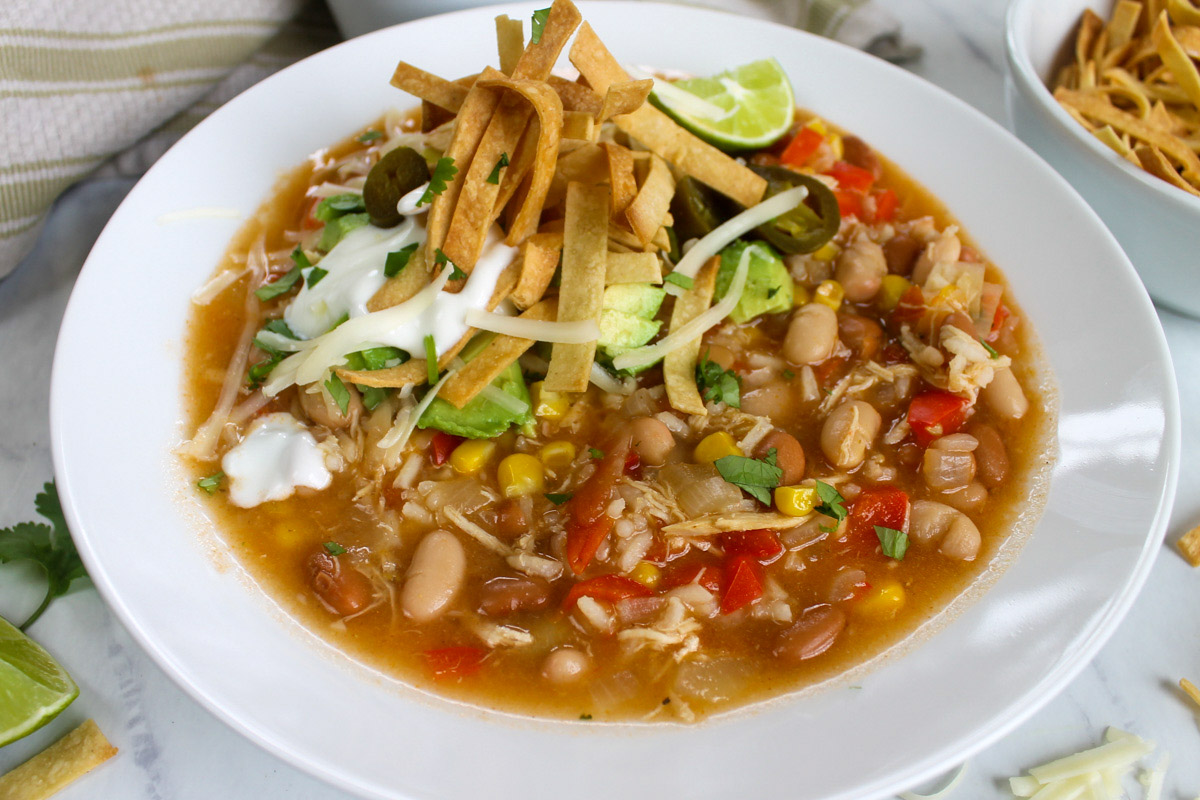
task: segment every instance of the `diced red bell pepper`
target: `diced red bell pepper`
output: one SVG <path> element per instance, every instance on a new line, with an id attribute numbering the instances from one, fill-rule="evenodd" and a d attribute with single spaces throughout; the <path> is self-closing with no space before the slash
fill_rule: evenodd
<path id="1" fill-rule="evenodd" d="M 591 561 L 615 522 L 606 512 L 612 497 L 616 482 L 623 475 L 631 445 L 630 436 L 623 436 L 614 444 L 609 446 L 592 476 L 579 487 L 565 506 L 568 516 L 566 550 L 567 560 L 575 574 L 581 574 Z"/>
<path id="2" fill-rule="evenodd" d="M 626 457 L 624 468 L 625 473 L 634 477 L 640 476 L 641 464 L 640 456 L 636 449 L 630 448 Z"/>
<path id="3" fill-rule="evenodd" d="M 783 554 L 784 548 L 778 536 L 774 531 L 766 529 L 726 532 L 719 535 L 719 541 L 727 556 L 746 555 L 764 565 L 772 563 Z"/>
<path id="4" fill-rule="evenodd" d="M 848 541 L 856 545 L 862 545 L 873 550 L 879 541 L 874 527 L 878 525 L 906 532 L 908 527 L 910 507 L 908 495 L 902 490 L 894 487 L 864 490 L 850 507 L 845 536 Z"/>
<path id="5" fill-rule="evenodd" d="M 695 582 L 714 594 L 720 594 L 722 576 L 720 568 L 711 564 L 705 564 L 691 561 L 686 563 L 674 562 L 665 569 L 660 580 L 659 586 L 663 591 Z"/>
<path id="6" fill-rule="evenodd" d="M 800 167 L 805 165 L 817 150 L 824 140 L 823 136 L 812 128 L 806 126 L 801 128 L 779 157 L 780 163 L 791 166 Z"/>
<path id="7" fill-rule="evenodd" d="M 898 198 L 895 192 L 890 189 L 885 189 L 874 194 L 875 206 L 874 220 L 877 222 L 887 222 L 893 220 L 898 207 Z"/>
<path id="8" fill-rule="evenodd" d="M 731 614 L 758 599 L 763 595 L 761 567 L 750 555 L 737 555 L 727 559 L 724 571 L 724 592 L 721 600 L 720 609 L 722 614 Z"/>
<path id="9" fill-rule="evenodd" d="M 986 337 L 986 341 L 991 342 L 995 341 L 999 336 L 999 334 L 1005 322 L 1010 315 L 1010 312 L 1004 304 L 1000 304 L 997 308 L 993 318 L 991 329 Z"/>
<path id="10" fill-rule="evenodd" d="M 892 313 L 891 320 L 897 325 L 907 322 L 912 322 L 919 319 L 924 315 L 926 308 L 923 291 L 917 286 L 910 286 L 901 296 L 896 307 Z"/>
<path id="11" fill-rule="evenodd" d="M 861 217 L 862 213 L 861 201 L 862 197 L 860 193 L 843 189 L 838 189 L 833 191 L 838 203 L 840 216 L 844 218 L 853 216 L 857 217 Z"/>
<path id="12" fill-rule="evenodd" d="M 574 608 L 580 598 L 586 596 L 613 604 L 626 598 L 645 597 L 653 596 L 653 590 L 627 576 L 611 574 L 599 576 L 575 583 L 568 593 L 563 604 L 563 609 L 568 611 Z"/>
<path id="13" fill-rule="evenodd" d="M 481 648 L 469 646 L 454 646 L 425 651 L 423 655 L 433 676 L 439 680 L 451 678 L 460 679 L 471 675 L 479 671 L 488 652 Z"/>
<path id="14" fill-rule="evenodd" d="M 465 438 L 452 435 L 441 431 L 436 431 L 431 440 L 430 455 L 431 461 L 434 466 L 441 466 L 445 464 L 456 447 L 463 442 Z"/>
<path id="15" fill-rule="evenodd" d="M 874 174 L 869 170 L 851 164 L 845 161 L 836 161 L 826 174 L 833 176 L 838 182 L 840 189 L 855 191 L 865 194 L 871 190 L 875 180 Z"/>
<path id="16" fill-rule="evenodd" d="M 832 356 L 817 364 L 811 365 L 815 376 L 818 382 L 823 388 L 834 381 L 830 379 L 839 373 L 843 367 L 847 365 L 848 361 L 847 357 L 841 356 Z"/>
<path id="17" fill-rule="evenodd" d="M 925 447 L 938 437 L 955 433 L 965 424 L 970 400 L 942 390 L 936 389 L 920 393 L 911 401 L 907 416 L 908 421 L 918 445 Z"/>

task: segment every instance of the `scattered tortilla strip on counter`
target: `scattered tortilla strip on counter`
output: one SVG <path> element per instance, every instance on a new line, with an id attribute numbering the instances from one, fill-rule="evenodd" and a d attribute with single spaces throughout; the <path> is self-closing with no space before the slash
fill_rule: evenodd
<path id="1" fill-rule="evenodd" d="M 701 343 L 700 336 L 666 354 L 663 371 L 667 395 L 672 408 L 685 413 L 697 415 L 707 415 L 707 410 L 704 401 L 698 390 L 696 379 L 696 369 Z M 713 256 L 700 269 L 694 278 L 692 288 L 676 299 L 672 312 L 669 330 L 673 332 L 678 331 L 689 322 L 703 313 L 710 307 L 715 289 L 716 278 L 720 265 L 720 256 Z"/>
<path id="2" fill-rule="evenodd" d="M 655 253 L 641 252 L 619 253 L 610 251 L 607 255 L 605 285 L 629 283 L 644 283 L 659 284 L 663 282 L 661 262 Z"/>
<path id="3" fill-rule="evenodd" d="M 1196 526 L 1179 538 L 1176 542 L 1176 547 L 1192 567 L 1200 567 L 1200 526 Z"/>
<path id="4" fill-rule="evenodd" d="M 93 720 L 89 719 L 38 754 L 0 777 L 0 798 L 7 800 L 45 800 L 60 791 L 117 754 L 118 749 L 110 743 Z"/>
<path id="5" fill-rule="evenodd" d="M 635 197 L 625 210 L 625 217 L 632 231 L 638 238 L 643 246 L 647 245 L 661 227 L 668 213 L 675 190 L 675 180 L 662 157 L 655 156 L 651 158 L 648 172 Z"/>
<path id="6" fill-rule="evenodd" d="M 544 296 L 552 280 L 559 263 L 563 246 L 563 233 L 536 233 L 525 240 L 520 247 L 518 258 L 521 265 L 519 279 L 509 298 L 518 309 L 529 309 Z"/>
<path id="7" fill-rule="evenodd" d="M 661 533 L 678 536 L 705 536 L 728 532 L 756 530 L 762 529 L 781 530 L 797 527 L 807 521 L 807 517 L 793 517 L 774 512 L 742 512 L 726 515 L 710 515 L 664 526 Z"/>
<path id="8" fill-rule="evenodd" d="M 498 334 L 479 353 L 456 372 L 441 389 L 439 396 L 461 409 L 481 391 L 490 384 L 512 363 L 534 344 L 536 340 Z M 554 321 L 557 315 L 557 299 L 550 298 L 541 301 L 521 314 L 518 319 L 540 321 Z"/>
<path id="9" fill-rule="evenodd" d="M 562 269 L 557 318 L 559 322 L 589 320 L 598 321 L 602 308 L 607 256 L 607 233 L 609 225 L 609 187 L 605 184 L 588 186 L 577 182 L 570 182 L 567 191 Z M 584 344 L 554 343 L 545 382 L 545 389 L 562 392 L 583 392 L 588 388 L 596 347 L 595 341 Z"/>
<path id="10" fill-rule="evenodd" d="M 469 92 L 468 87 L 432 74 L 401 60 L 396 67 L 391 81 L 391 85 L 423 100 L 453 113 L 459 112 Z"/>
<path id="11" fill-rule="evenodd" d="M 523 29 L 523 23 L 521 19 L 512 19 L 502 14 L 495 17 L 498 54 L 500 67 L 500 71 L 511 76 L 525 48 Z"/>
<path id="12" fill-rule="evenodd" d="M 1179 685 L 1182 691 L 1200 708 L 1200 690 L 1192 682 L 1185 678 L 1179 680 Z"/>

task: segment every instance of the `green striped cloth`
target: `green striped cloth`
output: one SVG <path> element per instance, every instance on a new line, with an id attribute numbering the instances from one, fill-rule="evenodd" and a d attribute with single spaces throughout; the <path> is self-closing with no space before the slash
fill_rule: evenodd
<path id="1" fill-rule="evenodd" d="M 339 39 L 322 5 L 306 7 L 298 0 L 0 0 L 0 278 L 9 273 L 32 247 L 45 215 L 55 198 L 71 184 L 93 173 L 136 176 L 205 115 L 259 79 Z"/>

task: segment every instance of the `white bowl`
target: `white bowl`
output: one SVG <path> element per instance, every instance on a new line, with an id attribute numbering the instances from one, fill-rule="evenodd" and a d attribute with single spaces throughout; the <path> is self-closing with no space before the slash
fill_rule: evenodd
<path id="1" fill-rule="evenodd" d="M 1094 655 L 1128 609 L 1150 568 L 1174 499 L 1179 447 L 1178 401 L 1166 345 L 1148 298 L 1127 260 L 1101 222 L 1064 181 L 1003 129 L 944 92 L 872 57 L 788 28 L 710 11 L 617 1 L 579 5 L 619 59 L 704 73 L 774 54 L 795 81 L 797 102 L 864 136 L 946 202 L 987 253 L 1003 268 L 1057 375 L 1060 391 L 1060 449 L 1043 518 L 1018 558 L 985 594 L 928 638 L 845 685 L 779 700 L 693 726 L 547 722 L 470 708 L 424 694 L 352 661 L 290 619 L 232 562 L 203 513 L 204 501 L 170 454 L 182 437 L 181 340 L 191 292 L 209 276 L 240 221 L 209 216 L 161 223 L 164 212 L 231 207 L 248 214 L 267 196 L 279 172 L 366 124 L 386 107 L 411 102 L 386 84 L 399 57 L 446 76 L 469 72 L 493 60 L 493 8 L 426 19 L 368 35 L 322 52 L 260 83 L 218 110 L 159 160 L 118 209 L 83 268 L 65 316 L 54 366 L 51 411 L 55 465 L 65 511 L 94 582 L 133 636 L 182 687 L 220 718 L 275 754 L 350 791 L 377 798 L 725 798 L 733 796 L 801 800 L 874 800 L 934 777 L 1006 733 L 1055 695 Z M 503 9 L 527 20 L 534 3 Z"/>
<path id="2" fill-rule="evenodd" d="M 1008 67 L 1007 96 L 1009 115 L 1014 131 L 1072 183 L 1106 223 L 1126 251 L 1155 300 L 1165 306 L 1200 317 L 1200 200 L 1130 164 L 1090 134 L 1061 108 L 1048 88 L 1064 48 L 1073 46 L 1075 32 L 1084 8 L 1091 8 L 1108 20 L 1113 0 L 1015 0 L 1008 9 L 1005 42 Z"/>

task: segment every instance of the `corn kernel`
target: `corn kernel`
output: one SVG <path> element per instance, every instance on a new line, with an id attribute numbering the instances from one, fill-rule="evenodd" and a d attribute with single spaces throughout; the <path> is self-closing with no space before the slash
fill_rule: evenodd
<path id="1" fill-rule="evenodd" d="M 544 381 L 537 381 L 530 386 L 533 411 L 536 417 L 552 420 L 559 420 L 568 413 L 570 406 L 570 401 L 565 394 L 544 389 Z"/>
<path id="2" fill-rule="evenodd" d="M 835 280 L 825 280 L 820 283 L 814 292 L 813 301 L 824 304 L 836 311 L 839 309 L 844 297 L 844 292 L 843 288 L 839 282 Z"/>
<path id="3" fill-rule="evenodd" d="M 890 274 L 883 277 L 881 287 L 877 299 L 880 309 L 884 311 L 890 311 L 897 306 L 901 297 L 912 285 L 911 281 L 901 275 Z"/>
<path id="4" fill-rule="evenodd" d="M 490 459 L 495 449 L 495 444 L 489 440 L 467 440 L 457 446 L 451 454 L 449 460 L 451 467 L 460 474 L 467 475 L 479 472 Z"/>
<path id="5" fill-rule="evenodd" d="M 837 160 L 842 160 L 844 156 L 844 146 L 842 137 L 839 134 L 833 133 L 827 136 L 834 155 Z"/>
<path id="6" fill-rule="evenodd" d="M 802 307 L 811 301 L 811 296 L 809 290 L 804 286 L 798 282 L 794 282 L 793 293 L 793 307 L 796 308 Z"/>
<path id="7" fill-rule="evenodd" d="M 704 463 L 712 463 L 720 458 L 731 455 L 744 456 L 743 452 L 736 444 L 733 438 L 728 432 L 718 431 L 705 437 L 695 448 L 694 457 L 697 462 Z"/>
<path id="8" fill-rule="evenodd" d="M 871 586 L 863 596 L 851 606 L 853 613 L 865 619 L 876 621 L 884 621 L 892 619 L 904 606 L 906 601 L 906 593 L 899 581 L 892 579 L 884 579 Z"/>
<path id="9" fill-rule="evenodd" d="M 497 478 L 502 492 L 506 498 L 514 498 L 527 495 L 540 494 L 545 491 L 544 473 L 542 465 L 536 457 L 521 452 L 504 457 L 498 465 Z"/>
<path id="10" fill-rule="evenodd" d="M 823 136 L 827 135 L 828 130 L 822 119 L 815 117 L 805 124 L 805 126 L 815 131 Z"/>
<path id="11" fill-rule="evenodd" d="M 813 252 L 812 257 L 817 260 L 826 262 L 831 261 L 840 253 L 841 248 L 831 240 L 817 250 Z"/>
<path id="12" fill-rule="evenodd" d="M 811 513 L 818 503 L 818 497 L 815 488 L 802 486 L 782 486 L 774 489 L 774 499 L 777 509 L 782 513 L 789 516 L 800 517 Z"/>
<path id="13" fill-rule="evenodd" d="M 548 443 L 541 449 L 539 455 L 543 464 L 553 469 L 566 467 L 575 459 L 576 449 L 573 443 L 563 440 L 557 440 Z"/>
<path id="14" fill-rule="evenodd" d="M 630 572 L 630 577 L 634 580 L 650 589 L 656 589 L 661 579 L 661 571 L 658 566 L 650 562 L 642 561 Z"/>

